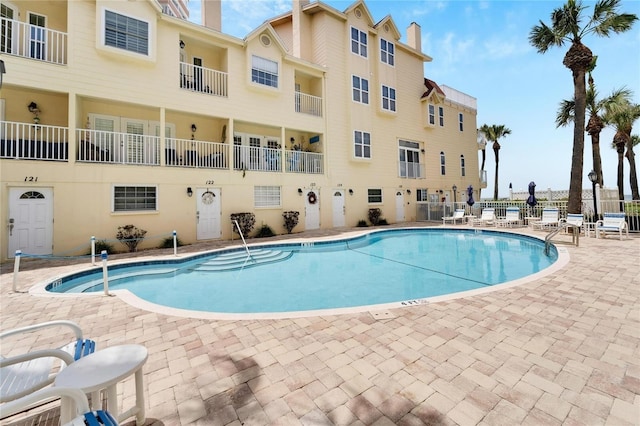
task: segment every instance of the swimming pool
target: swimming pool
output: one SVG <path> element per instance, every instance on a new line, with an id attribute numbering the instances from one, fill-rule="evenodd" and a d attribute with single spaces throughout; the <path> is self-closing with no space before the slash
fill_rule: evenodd
<path id="1" fill-rule="evenodd" d="M 504 232 L 462 229 L 416 229 L 376 231 L 348 239 L 316 242 L 269 244 L 250 246 L 251 256 L 247 256 L 245 249 L 221 250 L 184 259 L 173 259 L 111 266 L 109 270 L 109 289 L 115 293 L 123 290 L 152 305 L 162 305 L 170 309 L 227 314 L 272 314 L 357 308 L 362 307 L 417 304 L 424 303 L 429 298 L 483 288 L 520 279 L 548 268 L 558 259 L 558 250 L 553 245 L 549 256 L 544 255 L 544 242 L 536 238 Z M 58 279 L 46 286 L 46 291 L 58 293 L 103 292 L 102 269 L 94 269 Z"/>

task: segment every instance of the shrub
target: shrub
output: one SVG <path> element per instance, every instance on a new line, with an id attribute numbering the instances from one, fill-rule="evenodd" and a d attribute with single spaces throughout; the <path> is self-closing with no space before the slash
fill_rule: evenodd
<path id="1" fill-rule="evenodd" d="M 133 225 L 126 225 L 118 227 L 118 231 L 116 237 L 118 240 L 128 248 L 129 252 L 136 252 L 138 244 L 143 240 L 147 232 L 147 230 L 139 229 Z"/>
<path id="2" fill-rule="evenodd" d="M 275 234 L 269 226 L 265 224 L 259 229 L 256 235 L 256 238 L 262 238 L 271 237 L 275 235 Z"/>
<path id="3" fill-rule="evenodd" d="M 163 239 L 158 248 L 173 248 L 174 244 L 173 241 L 173 237 L 168 237 L 164 239 Z M 176 245 L 179 247 L 184 245 L 184 243 L 178 238 L 180 237 L 176 237 Z"/>
<path id="4" fill-rule="evenodd" d="M 379 224 L 380 218 L 382 213 L 380 208 L 370 208 L 368 212 L 368 216 L 370 223 L 374 226 L 378 225 Z"/>
<path id="5" fill-rule="evenodd" d="M 235 225 L 236 220 L 241 231 L 243 236 L 248 236 L 253 229 L 255 225 L 255 215 L 252 213 L 245 212 L 243 213 L 233 213 L 229 216 L 233 225 L 233 231 L 238 234 L 239 234 L 238 230 Z"/>
<path id="6" fill-rule="evenodd" d="M 95 241 L 95 252 L 96 254 L 100 254 L 103 250 L 106 250 L 108 254 L 112 254 L 116 253 L 116 252 L 112 244 L 109 243 L 105 240 L 99 240 Z"/>
<path id="7" fill-rule="evenodd" d="M 299 216 L 299 212 L 297 211 L 285 211 L 284 213 L 283 211 L 284 222 L 284 226 L 288 233 L 290 235 L 293 229 L 298 223 Z"/>
<path id="8" fill-rule="evenodd" d="M 388 223 L 386 219 L 382 218 L 380 220 L 379 218 L 378 225 L 388 225 Z"/>
<path id="9" fill-rule="evenodd" d="M 368 225 L 366 221 L 367 220 L 362 219 L 358 221 L 357 226 L 358 227 L 367 227 Z"/>

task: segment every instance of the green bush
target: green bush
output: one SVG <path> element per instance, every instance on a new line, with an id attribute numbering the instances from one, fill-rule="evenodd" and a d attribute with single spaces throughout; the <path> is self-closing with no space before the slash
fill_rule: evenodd
<path id="1" fill-rule="evenodd" d="M 383 219 L 379 219 L 378 224 L 379 225 L 388 225 L 388 223 L 386 219 L 382 218 Z"/>
<path id="2" fill-rule="evenodd" d="M 109 243 L 105 240 L 99 240 L 95 241 L 95 252 L 96 254 L 100 254 L 103 250 L 106 250 L 108 254 L 112 254 L 116 253 L 116 252 L 112 244 Z"/>
<path id="3" fill-rule="evenodd" d="M 370 223 L 374 226 L 378 225 L 380 220 L 381 216 L 382 213 L 380 208 L 370 208 L 368 212 L 368 216 Z"/>
<path id="4" fill-rule="evenodd" d="M 233 213 L 230 215 L 230 219 L 233 225 L 233 231 L 238 234 L 239 234 L 238 230 L 235 225 L 237 220 L 240 230 L 244 236 L 248 236 L 253 229 L 255 225 L 255 215 L 252 213 L 244 212 L 242 213 Z"/>
<path id="5" fill-rule="evenodd" d="M 166 248 L 174 248 L 173 237 L 168 237 L 164 239 L 163 239 L 158 247 L 159 248 L 161 249 Z M 177 236 L 176 238 L 176 245 L 179 247 L 184 245 L 182 241 Z"/>
<path id="6" fill-rule="evenodd" d="M 267 225 L 265 224 L 260 228 L 255 236 L 257 238 L 262 238 L 271 237 L 275 236 L 275 234 L 271 228 Z"/>
<path id="7" fill-rule="evenodd" d="M 283 211 L 284 222 L 284 226 L 288 233 L 290 235 L 294 227 L 298 224 L 299 212 L 295 211 L 285 211 L 284 213 Z"/>
<path id="8" fill-rule="evenodd" d="M 358 221 L 357 226 L 358 227 L 368 227 L 368 225 L 366 221 L 367 220 L 362 219 Z"/>
<path id="9" fill-rule="evenodd" d="M 133 225 L 126 225 L 118 227 L 118 231 L 116 237 L 118 240 L 128 248 L 129 252 L 136 252 L 138 244 L 143 240 L 147 232 L 147 230 L 139 229 Z"/>

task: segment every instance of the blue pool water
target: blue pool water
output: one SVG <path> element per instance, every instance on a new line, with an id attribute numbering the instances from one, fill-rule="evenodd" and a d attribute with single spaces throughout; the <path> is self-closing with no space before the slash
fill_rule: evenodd
<path id="1" fill-rule="evenodd" d="M 383 230 L 351 239 L 330 242 L 266 245 L 250 247 L 252 256 L 248 257 L 244 249 L 226 250 L 181 260 L 169 260 L 114 266 L 109 268 L 109 290 L 127 289 L 138 297 L 153 303 L 175 308 L 209 312 L 232 313 L 264 313 L 301 311 L 351 307 L 409 301 L 490 286 L 524 277 L 542 270 L 554 263 L 558 257 L 557 250 L 552 245 L 549 257 L 544 254 L 544 242 L 530 237 L 492 231 L 432 229 Z M 64 278 L 48 285 L 47 290 L 53 292 L 103 292 L 102 268 Z"/>

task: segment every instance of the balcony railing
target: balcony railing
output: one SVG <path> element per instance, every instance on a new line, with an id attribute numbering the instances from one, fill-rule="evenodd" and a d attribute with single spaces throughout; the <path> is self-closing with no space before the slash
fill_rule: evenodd
<path id="1" fill-rule="evenodd" d="M 165 165 L 170 166 L 223 169 L 228 169 L 228 151 L 229 147 L 227 144 L 183 139 L 167 138 L 165 150 Z"/>
<path id="2" fill-rule="evenodd" d="M 185 62 L 180 62 L 180 87 L 184 89 L 207 94 L 224 97 L 228 97 L 228 73 L 193 65 Z"/>
<path id="3" fill-rule="evenodd" d="M 308 114 L 320 117 L 322 116 L 322 98 L 300 92 L 295 92 L 295 110 L 296 112 Z"/>
<path id="4" fill-rule="evenodd" d="M 257 147 L 234 145 L 234 170 L 266 171 L 277 172 L 282 171 L 282 151 L 279 149 L 263 147 Z"/>
<path id="5" fill-rule="evenodd" d="M 78 139 L 78 155 L 77 160 L 80 162 L 92 162 L 125 164 L 146 165 L 160 165 L 159 149 L 160 143 L 160 138 L 156 136 L 142 135 L 126 133 L 81 129 L 77 131 Z"/>
<path id="6" fill-rule="evenodd" d="M 420 163 L 411 162 L 403 161 L 398 162 L 399 168 L 399 176 L 402 178 L 418 179 L 425 178 L 425 165 Z"/>
<path id="7" fill-rule="evenodd" d="M 285 153 L 285 168 L 286 172 L 312 174 L 324 174 L 324 167 L 323 154 L 310 152 L 294 151 L 287 150 Z"/>
<path id="8" fill-rule="evenodd" d="M 43 160 L 68 161 L 68 129 L 63 127 L 24 123 L 0 121 L 0 158 Z"/>
<path id="9" fill-rule="evenodd" d="M 67 34 L 62 32 L 45 28 L 6 18 L 0 18 L 0 53 L 3 54 L 13 55 L 61 65 L 67 64 Z"/>

